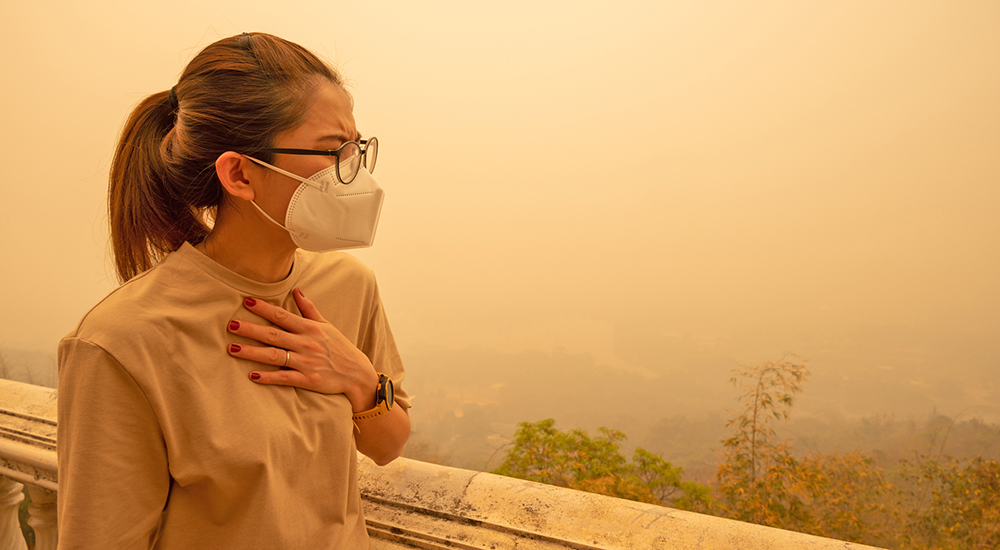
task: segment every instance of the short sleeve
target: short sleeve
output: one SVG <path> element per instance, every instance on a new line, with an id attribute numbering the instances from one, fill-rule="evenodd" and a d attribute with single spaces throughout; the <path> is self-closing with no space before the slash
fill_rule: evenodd
<path id="1" fill-rule="evenodd" d="M 385 314 L 376 283 L 371 306 L 370 322 L 362 342 L 361 351 L 366 354 L 377 372 L 384 373 L 392 379 L 396 403 L 407 409 L 411 407 L 410 398 L 404 387 L 405 370 Z"/>
<path id="2" fill-rule="evenodd" d="M 133 378 L 108 352 L 91 342 L 75 337 L 67 337 L 59 345 L 58 433 L 57 446 L 59 469 L 58 523 L 60 549 L 148 549 L 154 542 L 171 485 L 168 468 L 166 447 L 160 426 L 146 396 Z"/>

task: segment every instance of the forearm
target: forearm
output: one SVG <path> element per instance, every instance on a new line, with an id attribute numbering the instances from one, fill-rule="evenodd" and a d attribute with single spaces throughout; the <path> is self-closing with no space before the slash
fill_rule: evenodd
<path id="1" fill-rule="evenodd" d="M 356 441 L 357 449 L 370 458 L 377 464 L 382 466 L 387 464 L 399 456 L 410 434 L 410 423 L 407 409 L 397 405 L 386 413 L 372 419 L 356 420 L 360 433 L 356 433 Z"/>

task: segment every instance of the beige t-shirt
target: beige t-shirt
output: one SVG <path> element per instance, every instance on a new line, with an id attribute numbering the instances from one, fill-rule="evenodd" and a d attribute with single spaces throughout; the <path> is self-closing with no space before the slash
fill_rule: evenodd
<path id="1" fill-rule="evenodd" d="M 283 281 L 266 285 L 228 271 L 186 243 L 155 267 L 122 285 L 86 314 L 80 324 L 59 346 L 58 435 L 59 485 L 58 513 L 60 548 L 189 550 L 193 548 L 340 549 L 368 548 L 369 543 L 360 504 L 351 404 L 343 394 L 325 395 L 293 387 L 258 385 L 247 378 L 250 371 L 275 368 L 229 356 L 227 344 L 261 345 L 227 332 L 231 319 L 268 323 L 241 305 L 249 295 L 299 313 L 291 291 L 298 286 L 328 320 L 367 355 L 376 369 L 394 379 L 397 404 L 409 408 L 409 398 L 403 388 L 404 370 L 382 308 L 373 272 L 349 254 L 298 252 L 291 274 Z"/>

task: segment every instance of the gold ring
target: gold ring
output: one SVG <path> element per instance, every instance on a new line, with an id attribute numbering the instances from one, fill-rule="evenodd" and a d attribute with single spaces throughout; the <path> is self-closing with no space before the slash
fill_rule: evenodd
<path id="1" fill-rule="evenodd" d="M 286 359 L 282 367 L 288 367 L 290 360 L 290 351 L 288 350 L 286 350 Z"/>

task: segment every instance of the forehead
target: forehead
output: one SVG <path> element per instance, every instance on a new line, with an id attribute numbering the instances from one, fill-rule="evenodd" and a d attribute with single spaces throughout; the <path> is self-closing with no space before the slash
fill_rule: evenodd
<path id="1" fill-rule="evenodd" d="M 357 139 L 357 130 L 353 115 L 353 106 L 350 97 L 342 88 L 323 79 L 313 90 L 302 124 L 298 127 L 284 134 L 278 141 L 280 147 L 311 148 L 333 148 L 344 142 Z"/>

